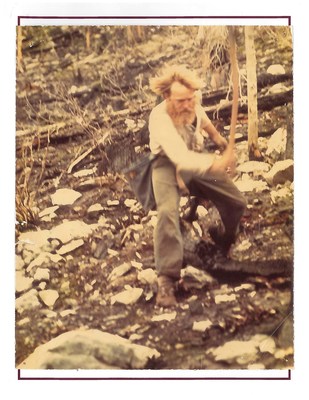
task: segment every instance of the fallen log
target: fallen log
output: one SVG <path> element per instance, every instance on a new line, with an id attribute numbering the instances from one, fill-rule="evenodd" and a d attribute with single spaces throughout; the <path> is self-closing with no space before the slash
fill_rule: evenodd
<path id="1" fill-rule="evenodd" d="M 293 75 L 290 73 L 281 74 L 275 75 L 267 73 L 263 73 L 257 77 L 257 86 L 259 90 L 268 86 L 283 82 L 291 81 L 292 83 L 293 79 Z"/>
<path id="2" fill-rule="evenodd" d="M 21 137 L 23 138 L 27 136 L 32 136 L 36 134 L 41 134 L 49 132 L 50 133 L 59 131 L 59 129 L 64 128 L 67 124 L 64 122 L 61 122 L 57 123 L 48 125 L 40 126 L 34 128 L 30 128 L 22 130 L 17 130 L 16 133 L 16 138 L 20 138 Z"/>
<path id="3" fill-rule="evenodd" d="M 231 272 L 234 273 L 236 272 L 251 275 L 272 276 L 274 275 L 287 276 L 291 277 L 293 269 L 293 260 L 286 259 L 257 261 L 249 262 L 227 259 L 227 260 L 215 262 L 212 266 L 208 271 L 215 272 L 227 273 Z"/>
<path id="4" fill-rule="evenodd" d="M 257 77 L 257 87 L 259 91 L 264 88 L 278 83 L 289 82 L 293 82 L 293 75 L 290 73 L 275 75 L 264 73 Z M 227 98 L 228 87 L 213 91 L 206 90 L 202 94 L 202 104 L 205 106 L 210 106 L 218 103 L 222 100 Z M 242 90 L 246 92 L 246 84 L 242 85 Z"/>
<path id="5" fill-rule="evenodd" d="M 258 97 L 258 111 L 267 111 L 271 110 L 276 107 L 284 105 L 288 103 L 292 103 L 293 99 L 293 89 L 289 89 L 288 91 L 274 94 L 270 94 L 263 96 Z M 229 119 L 230 117 L 232 107 L 232 103 L 233 102 L 229 101 L 221 105 L 212 106 L 204 108 L 207 114 L 211 117 L 214 115 L 216 118 Z M 239 104 L 239 113 L 248 114 L 248 108 L 247 104 Z"/>
<path id="6" fill-rule="evenodd" d="M 41 149 L 47 146 L 66 142 L 72 139 L 72 138 L 76 139 L 82 136 L 85 136 L 85 132 L 82 128 L 77 129 L 72 122 L 60 122 L 62 123 L 53 124 L 40 127 L 30 128 L 24 130 L 20 130 L 16 132 L 16 150 L 17 156 L 25 145 L 30 146 L 31 148 L 36 150 Z"/>

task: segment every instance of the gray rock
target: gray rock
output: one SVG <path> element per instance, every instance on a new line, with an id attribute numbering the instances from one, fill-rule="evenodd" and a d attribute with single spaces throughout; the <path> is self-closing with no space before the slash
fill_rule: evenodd
<path id="1" fill-rule="evenodd" d="M 285 74 L 285 70 L 283 66 L 280 64 L 273 64 L 269 66 L 267 70 L 267 73 L 274 75 L 278 75 Z"/>
<path id="2" fill-rule="evenodd" d="M 128 285 L 125 290 L 113 296 L 112 296 L 110 300 L 112 305 L 116 303 L 124 304 L 127 305 L 136 303 L 139 300 L 143 293 L 143 289 L 141 288 L 133 288 Z"/>
<path id="3" fill-rule="evenodd" d="M 42 247 L 47 245 L 48 244 L 49 232 L 48 230 L 37 230 L 39 231 L 34 231 L 24 232 L 19 235 L 17 247 L 17 253 L 20 253 L 26 249 L 27 249 L 27 251 L 31 252 L 36 255 L 40 254 L 42 251 Z"/>
<path id="4" fill-rule="evenodd" d="M 293 182 L 294 177 L 294 164 L 293 160 L 282 160 L 284 161 L 279 161 L 275 163 L 271 170 L 266 174 L 264 176 L 267 182 L 271 185 L 283 184 L 288 181 Z"/>
<path id="5" fill-rule="evenodd" d="M 48 284 L 44 281 L 43 281 L 39 283 L 38 288 L 41 290 L 45 290 L 47 285 Z"/>
<path id="6" fill-rule="evenodd" d="M 237 169 L 238 172 L 247 173 L 253 173 L 256 175 L 257 175 L 263 172 L 268 172 L 270 169 L 271 168 L 269 164 L 264 162 L 254 161 L 248 161 L 238 166 Z"/>
<path id="7" fill-rule="evenodd" d="M 286 151 L 287 141 L 287 130 L 283 128 L 280 128 L 275 131 L 271 137 L 268 142 L 268 146 L 266 152 L 266 156 L 270 157 L 272 160 L 277 161 L 281 158 L 282 158 Z"/>
<path id="8" fill-rule="evenodd" d="M 54 263 L 56 264 L 64 258 L 57 254 L 53 254 L 48 252 L 42 252 L 28 265 L 27 270 L 27 272 L 29 272 L 35 267 L 39 267 L 43 265 L 44 264 L 50 265 L 50 263 Z"/>
<path id="9" fill-rule="evenodd" d="M 193 331 L 204 332 L 208 329 L 213 325 L 211 321 L 208 319 L 206 320 L 198 321 L 194 321 L 194 322 L 192 327 Z"/>
<path id="10" fill-rule="evenodd" d="M 252 338 L 257 341 L 258 341 L 258 347 L 259 351 L 263 353 L 267 353 L 274 354 L 276 350 L 276 344 L 274 338 L 270 336 L 264 335 L 256 335 Z"/>
<path id="11" fill-rule="evenodd" d="M 22 313 L 27 310 L 32 310 L 36 308 L 40 308 L 42 306 L 41 305 L 38 299 L 38 292 L 34 289 L 32 289 L 28 292 L 27 292 L 18 298 L 17 298 L 15 303 L 16 311 L 21 314 Z"/>
<path id="12" fill-rule="evenodd" d="M 50 289 L 48 290 L 44 290 L 39 292 L 39 296 L 43 303 L 49 307 L 53 307 L 55 303 L 59 296 L 58 292 L 55 290 Z"/>
<path id="13" fill-rule="evenodd" d="M 42 218 L 50 215 L 55 213 L 59 208 L 59 206 L 54 206 L 46 208 L 43 210 L 38 214 L 40 218 Z"/>
<path id="14" fill-rule="evenodd" d="M 89 169 L 85 169 L 78 171 L 74 173 L 73 174 L 74 177 L 78 178 L 88 176 L 94 174 L 96 172 L 97 168 L 95 167 L 96 168 Z"/>
<path id="15" fill-rule="evenodd" d="M 84 245 L 84 240 L 82 239 L 75 239 L 77 240 L 73 240 L 67 244 L 63 246 L 58 250 L 57 251 L 58 254 L 63 255 L 64 255 L 75 250 L 76 249 Z"/>
<path id="16" fill-rule="evenodd" d="M 96 244 L 94 250 L 93 248 L 94 253 L 94 257 L 97 259 L 104 259 L 106 256 L 109 248 L 112 247 L 115 241 L 115 237 L 114 236 L 110 231 L 106 231 L 105 233 L 104 231 L 103 237 L 97 245 Z"/>
<path id="17" fill-rule="evenodd" d="M 204 271 L 203 271 L 192 266 L 187 266 L 187 267 L 181 270 L 181 276 L 182 284 L 185 290 L 190 290 L 188 289 L 195 288 L 200 289 L 206 286 L 213 286 L 217 282 L 214 278 Z"/>
<path id="18" fill-rule="evenodd" d="M 79 220 L 75 220 L 71 221 L 65 221 L 61 224 L 53 228 L 49 232 L 49 238 L 55 239 L 59 239 L 63 244 L 67 243 L 72 240 L 76 239 L 85 238 L 89 236 L 97 226 L 95 225 L 89 225 Z"/>
<path id="19" fill-rule="evenodd" d="M 157 279 L 157 273 L 152 268 L 148 268 L 144 270 L 141 270 L 138 274 L 138 279 L 141 283 L 146 284 L 152 285 L 156 283 Z"/>
<path id="20" fill-rule="evenodd" d="M 73 204 L 76 200 L 82 196 L 82 194 L 72 189 L 61 188 L 63 189 L 59 189 L 52 195 L 51 196 L 52 204 L 55 205 L 69 205 Z"/>
<path id="21" fill-rule="evenodd" d="M 131 267 L 132 266 L 128 263 L 124 263 L 116 267 L 115 267 L 111 273 L 108 278 L 111 282 L 112 281 L 124 275 L 128 272 L 130 271 Z"/>
<path id="22" fill-rule="evenodd" d="M 111 206 L 118 206 L 119 204 L 119 200 L 108 200 L 107 202 L 107 206 L 113 207 Z"/>
<path id="23" fill-rule="evenodd" d="M 50 279 L 50 273 L 48 268 L 38 268 L 35 273 L 33 278 L 34 278 L 35 281 L 49 281 Z"/>
<path id="24" fill-rule="evenodd" d="M 250 340 L 245 341 L 235 340 L 227 342 L 222 346 L 220 346 L 214 349 L 211 349 L 207 352 L 213 355 L 216 361 L 224 361 L 230 363 L 235 361 L 239 364 L 244 365 L 250 363 L 250 364 L 256 361 L 259 355 L 259 352 L 265 353 L 265 352 L 273 354 L 276 349 L 275 340 L 270 336 L 259 334 L 253 336 Z"/>
<path id="25" fill-rule="evenodd" d="M 169 313 L 165 313 L 157 315 L 154 315 L 151 319 L 151 321 L 156 322 L 167 321 L 169 322 L 175 319 L 177 315 L 177 312 L 176 311 Z"/>
<path id="26" fill-rule="evenodd" d="M 237 300 L 236 294 L 232 293 L 230 294 L 218 294 L 214 297 L 214 301 L 216 304 L 220 304 L 222 303 L 236 301 L 236 298 Z"/>
<path id="27" fill-rule="evenodd" d="M 256 342 L 252 340 L 248 341 L 244 341 L 234 340 L 235 341 L 226 342 L 223 346 L 219 346 L 218 348 L 209 350 L 211 354 L 212 353 L 216 361 L 224 361 L 231 364 L 234 360 L 241 364 L 254 362 L 257 358 L 258 354 L 258 346 Z"/>
<path id="28" fill-rule="evenodd" d="M 132 207 L 133 207 L 137 204 L 137 200 L 135 199 L 127 199 L 124 201 L 124 205 L 129 208 L 132 209 Z"/>
<path id="29" fill-rule="evenodd" d="M 267 94 L 272 94 L 283 93 L 289 90 L 289 88 L 282 83 L 277 83 L 270 87 L 270 88 L 267 92 Z"/>
<path id="30" fill-rule="evenodd" d="M 32 287 L 33 279 L 25 276 L 23 272 L 24 271 L 16 271 L 15 278 L 15 289 L 17 293 L 21 293 L 24 292 L 28 290 Z"/>
<path id="31" fill-rule="evenodd" d="M 234 290 L 236 293 L 239 292 L 248 291 L 253 292 L 255 289 L 255 285 L 250 283 L 244 283 L 239 286 L 235 287 Z"/>
<path id="32" fill-rule="evenodd" d="M 119 336 L 96 330 L 74 330 L 76 331 L 67 332 L 38 347 L 31 355 L 18 366 L 19 369 L 118 369 L 139 369 L 146 368 L 149 361 L 160 357 L 160 353 L 156 350 L 148 347 L 131 343 L 130 341 Z"/>
<path id="33" fill-rule="evenodd" d="M 22 270 L 25 264 L 25 263 L 21 256 L 17 255 L 15 257 L 15 267 L 16 271 L 21 270 Z"/>
<path id="34" fill-rule="evenodd" d="M 92 205 L 88 208 L 87 212 L 88 214 L 91 213 L 95 213 L 103 211 L 103 208 L 101 204 L 97 203 L 96 203 Z"/>
<path id="35" fill-rule="evenodd" d="M 292 191 L 291 189 L 287 187 L 284 187 L 277 190 L 273 190 L 270 192 L 270 196 L 273 203 L 276 204 L 281 200 L 284 199 L 286 199 L 292 196 Z"/>
<path id="36" fill-rule="evenodd" d="M 245 179 L 247 180 L 236 181 L 235 184 L 240 191 L 244 193 L 247 192 L 253 192 L 253 191 L 257 193 L 269 190 L 268 183 L 262 180 Z"/>

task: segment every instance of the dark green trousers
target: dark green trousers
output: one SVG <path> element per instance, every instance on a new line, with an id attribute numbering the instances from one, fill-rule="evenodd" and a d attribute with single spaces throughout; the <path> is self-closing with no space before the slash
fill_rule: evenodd
<path id="1" fill-rule="evenodd" d="M 183 243 L 179 220 L 179 208 L 180 194 L 176 179 L 176 171 L 175 166 L 171 163 L 167 157 L 159 157 L 154 163 L 153 167 L 152 180 L 158 215 L 158 220 L 154 232 L 154 252 L 156 268 L 159 276 L 166 275 L 175 279 L 179 279 L 183 261 Z M 218 210 L 220 214 L 227 235 L 237 235 L 240 219 L 246 207 L 246 201 L 244 197 L 227 175 L 214 175 L 206 174 L 197 177 L 189 173 L 183 173 L 182 177 L 189 189 L 190 195 L 205 199 L 211 200 Z"/>

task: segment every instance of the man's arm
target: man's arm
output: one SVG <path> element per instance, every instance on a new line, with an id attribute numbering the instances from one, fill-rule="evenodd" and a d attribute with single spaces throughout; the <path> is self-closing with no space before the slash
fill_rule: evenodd
<path id="1" fill-rule="evenodd" d="M 158 143 L 165 154 L 174 164 L 179 170 L 183 170 L 190 171 L 197 174 L 204 174 L 211 166 L 214 160 L 214 155 L 198 153 L 188 150 L 187 146 L 178 133 L 171 120 L 167 114 L 158 113 L 151 113 L 149 121 L 150 141 L 150 147 L 152 147 L 153 143 L 155 148 Z"/>
<path id="2" fill-rule="evenodd" d="M 218 156 L 214 161 L 212 165 L 209 169 L 210 174 L 211 173 L 223 173 L 228 172 L 228 173 L 233 175 L 235 170 L 236 162 L 236 158 L 233 149 L 229 148 L 228 148 L 223 152 L 222 156 Z"/>
<path id="3" fill-rule="evenodd" d="M 210 121 L 204 129 L 208 134 L 212 141 L 218 146 L 221 151 L 226 149 L 226 148 L 228 144 L 227 140 L 218 132 L 214 125 L 213 125 Z"/>
<path id="4" fill-rule="evenodd" d="M 201 107 L 199 111 L 201 116 L 201 128 L 208 133 L 209 136 L 212 141 L 219 147 L 221 151 L 225 150 L 228 144 L 226 139 L 222 136 L 221 135 L 212 123 L 202 107 Z"/>
<path id="5" fill-rule="evenodd" d="M 234 170 L 236 163 L 236 159 L 234 151 L 232 148 L 228 148 L 228 143 L 226 139 L 222 136 L 220 134 L 208 117 L 203 109 L 201 124 L 202 129 L 206 131 L 211 139 L 219 148 L 222 153 L 222 156 L 216 158 L 213 163 L 211 167 L 209 168 L 209 172 L 220 172 L 222 173 L 229 170 Z"/>

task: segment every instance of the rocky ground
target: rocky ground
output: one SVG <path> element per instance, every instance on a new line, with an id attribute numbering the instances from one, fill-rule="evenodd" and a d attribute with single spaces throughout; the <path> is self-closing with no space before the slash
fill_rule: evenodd
<path id="1" fill-rule="evenodd" d="M 86 33 L 83 28 L 62 28 L 49 31 L 25 31 L 23 65 L 17 76 L 17 101 L 16 172 L 19 203 L 16 230 L 16 365 L 23 368 L 142 368 L 165 369 L 280 369 L 293 367 L 293 191 L 292 104 L 290 100 L 259 112 L 261 136 L 258 143 L 264 160 L 249 162 L 246 139 L 247 117 L 245 111 L 239 114 L 237 150 L 238 162 L 235 183 L 248 199 L 248 208 L 241 222 L 241 231 L 228 260 L 219 256 L 207 232 L 210 225 L 218 220 L 217 210 L 208 201 L 197 208 L 197 219 L 192 224 L 181 218 L 185 247 L 185 260 L 176 309 L 163 310 L 155 306 L 156 281 L 152 238 L 157 212 L 145 213 L 136 201 L 121 169 L 147 146 L 147 116 L 156 99 L 148 91 L 147 80 L 151 73 L 165 62 L 189 62 L 193 54 L 199 60 L 203 46 L 196 44 L 194 30 L 149 28 L 142 37 L 128 38 L 125 31 L 114 32 L 110 29 L 93 29 L 90 49 L 85 46 Z M 290 48 L 261 33 L 257 39 L 258 72 L 264 73 L 270 65 L 277 65 L 285 82 L 260 88 L 259 97 L 290 92 L 292 84 L 288 77 L 292 72 Z M 226 96 L 227 86 L 214 88 L 210 83 L 203 95 L 203 103 L 212 119 L 212 108 Z M 228 133 L 229 119 L 219 113 L 215 122 L 224 135 Z M 190 201 L 184 196 L 181 201 L 181 216 L 187 213 Z M 243 45 L 239 34 L 239 63 L 244 66 Z M 44 353 L 44 361 L 36 356 L 26 359 L 36 350 L 35 355 Z"/>

